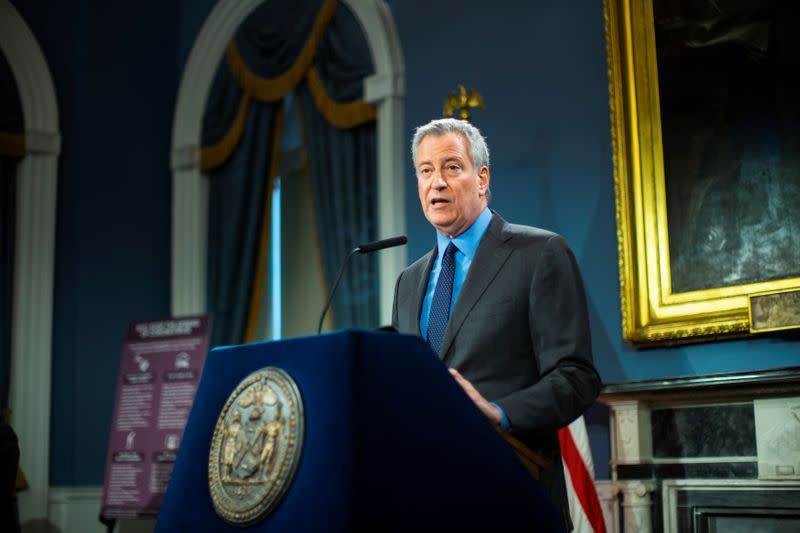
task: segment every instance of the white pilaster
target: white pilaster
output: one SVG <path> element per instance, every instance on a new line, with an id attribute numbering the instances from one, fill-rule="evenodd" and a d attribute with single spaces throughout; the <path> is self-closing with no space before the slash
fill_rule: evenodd
<path id="1" fill-rule="evenodd" d="M 652 462 L 651 412 L 650 405 L 646 402 L 635 400 L 624 400 L 622 401 L 609 402 L 612 439 L 612 467 L 621 464 L 638 464 Z"/>

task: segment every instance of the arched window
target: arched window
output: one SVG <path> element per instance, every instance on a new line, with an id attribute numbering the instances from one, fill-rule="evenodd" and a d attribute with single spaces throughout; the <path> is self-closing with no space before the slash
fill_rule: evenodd
<path id="1" fill-rule="evenodd" d="M 208 18 L 193 48 L 180 86 L 174 124 L 172 157 L 173 179 L 173 232 L 172 311 L 175 316 L 205 312 L 207 278 L 208 180 L 201 171 L 199 154 L 203 118 L 217 67 L 230 42 L 243 22 L 264 2 L 256 0 L 220 2 Z M 375 133 L 377 149 L 377 239 L 404 232 L 404 141 L 402 134 L 404 70 L 398 41 L 389 11 L 384 2 L 373 0 L 347 0 L 342 2 L 352 13 L 363 30 L 375 72 L 365 79 L 363 85 L 363 99 L 375 106 L 377 114 Z M 392 316 L 390 307 L 395 279 L 406 262 L 406 254 L 402 248 L 383 252 L 379 257 L 379 321 L 387 324 Z"/>

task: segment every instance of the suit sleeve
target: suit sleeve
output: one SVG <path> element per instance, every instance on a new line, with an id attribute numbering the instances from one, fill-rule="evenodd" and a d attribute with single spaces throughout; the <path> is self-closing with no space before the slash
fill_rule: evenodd
<path id="1" fill-rule="evenodd" d="M 395 330 L 400 331 L 399 325 L 398 310 L 398 296 L 401 279 L 403 275 L 402 271 L 396 282 L 393 301 L 392 312 L 392 321 L 391 325 Z"/>
<path id="2" fill-rule="evenodd" d="M 549 239 L 534 271 L 529 290 L 529 326 L 532 344 L 540 376 L 538 382 L 496 401 L 508 416 L 513 432 L 550 431 L 565 426 L 582 414 L 594 401 L 600 391 L 600 379 L 593 365 L 588 313 L 583 285 L 575 258 L 563 238 L 556 235 Z"/>

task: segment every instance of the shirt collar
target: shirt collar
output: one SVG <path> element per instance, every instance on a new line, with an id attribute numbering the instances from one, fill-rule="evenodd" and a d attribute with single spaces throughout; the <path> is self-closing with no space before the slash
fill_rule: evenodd
<path id="1" fill-rule="evenodd" d="M 454 238 L 451 239 L 436 231 L 437 238 L 438 254 L 439 257 L 443 256 L 444 252 L 451 241 L 457 248 L 461 252 L 470 260 L 474 257 L 475 253 L 480 242 L 491 221 L 492 215 L 491 210 L 486 206 L 479 216 L 467 230 Z"/>

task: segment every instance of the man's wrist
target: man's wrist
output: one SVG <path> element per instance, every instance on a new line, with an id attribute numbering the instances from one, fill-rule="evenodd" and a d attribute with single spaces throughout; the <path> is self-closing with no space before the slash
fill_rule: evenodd
<path id="1" fill-rule="evenodd" d="M 504 411 L 497 403 L 492 402 L 489 404 L 496 409 L 500 416 L 499 425 L 500 423 L 501 428 L 507 431 L 511 431 L 511 424 L 509 419 Z"/>

